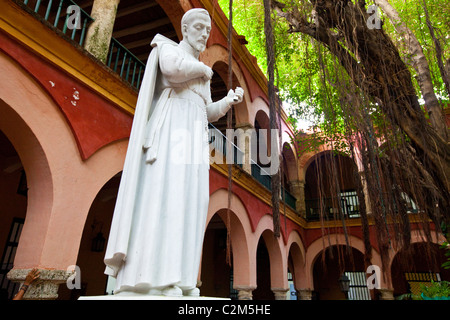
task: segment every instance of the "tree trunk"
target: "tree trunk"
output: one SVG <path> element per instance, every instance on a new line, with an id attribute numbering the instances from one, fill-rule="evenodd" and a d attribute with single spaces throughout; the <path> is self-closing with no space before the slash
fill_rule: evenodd
<path id="1" fill-rule="evenodd" d="M 403 36 L 403 44 L 408 48 L 408 52 L 411 57 L 413 62 L 413 66 L 416 71 L 418 76 L 417 78 L 430 119 L 432 125 L 440 136 L 445 140 L 447 140 L 447 131 L 446 126 L 439 102 L 434 91 L 429 65 L 419 42 L 413 32 L 402 21 L 397 11 L 385 0 L 374 0 L 374 3 L 382 9 L 391 21 L 398 33 Z"/>
<path id="2" fill-rule="evenodd" d="M 450 191 L 450 146 L 434 127 L 429 125 L 419 104 L 412 80 L 412 76 L 393 43 L 383 30 L 369 29 L 366 24 L 367 19 L 365 10 L 349 1 L 320 0 L 322 1 L 312 1 L 316 15 L 316 24 L 309 23 L 296 7 L 287 9 L 284 4 L 272 1 L 273 8 L 279 16 L 284 17 L 291 26 L 291 32 L 300 32 L 309 35 L 326 46 L 344 68 L 353 81 L 366 95 L 379 104 L 382 111 L 394 125 L 398 126 L 411 141 L 411 145 L 415 151 L 414 155 L 433 180 L 434 187 L 441 191 L 441 200 L 448 205 Z M 427 61 L 417 60 L 417 65 L 420 70 L 427 69 Z M 426 88 L 427 100 L 435 98 L 432 88 Z M 442 206 L 442 213 L 449 219 L 450 213 Z M 442 113 L 434 113 L 434 117 Z M 443 122 L 441 117 L 437 122 Z M 341 45 L 343 41 L 345 46 Z"/>

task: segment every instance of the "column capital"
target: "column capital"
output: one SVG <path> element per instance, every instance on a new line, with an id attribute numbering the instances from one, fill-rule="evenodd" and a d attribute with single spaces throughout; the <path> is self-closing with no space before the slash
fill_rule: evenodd
<path id="1" fill-rule="evenodd" d="M 390 288 L 380 288 L 379 290 L 378 288 L 379 295 L 379 299 L 382 300 L 394 300 L 394 290 Z"/>
<path id="2" fill-rule="evenodd" d="M 290 180 L 289 183 L 291 190 L 292 195 L 296 198 L 296 209 L 300 216 L 305 217 L 306 217 L 305 193 L 305 181 L 303 180 Z"/>
<path id="3" fill-rule="evenodd" d="M 275 296 L 275 300 L 287 300 L 287 292 L 290 290 L 287 288 L 273 288 L 271 289 Z"/>
<path id="4" fill-rule="evenodd" d="M 303 180 L 292 180 L 288 182 L 290 183 L 289 184 L 293 187 L 297 187 L 304 188 L 305 184 L 305 181 Z"/>
<path id="5" fill-rule="evenodd" d="M 298 296 L 298 300 L 312 300 L 312 290 L 310 289 L 300 289 L 297 291 Z"/>
<path id="6" fill-rule="evenodd" d="M 234 289 L 238 291 L 238 300 L 253 300 L 252 291 L 256 289 L 256 287 L 252 286 L 243 286 L 239 285 L 237 286 L 233 286 Z"/>
<path id="7" fill-rule="evenodd" d="M 243 123 L 239 123 L 235 125 L 235 128 L 238 129 L 248 130 L 249 129 L 254 129 L 254 127 L 251 123 L 245 122 L 241 122 Z"/>
<path id="8" fill-rule="evenodd" d="M 60 270 L 55 270 L 39 269 L 39 279 L 35 280 L 30 286 L 24 295 L 23 300 L 53 300 L 58 298 L 58 293 L 59 285 L 66 282 L 68 278 L 74 274 L 74 271 Z M 14 268 L 8 272 L 7 277 L 10 281 L 23 283 L 26 277 L 31 269 L 14 269 Z"/>

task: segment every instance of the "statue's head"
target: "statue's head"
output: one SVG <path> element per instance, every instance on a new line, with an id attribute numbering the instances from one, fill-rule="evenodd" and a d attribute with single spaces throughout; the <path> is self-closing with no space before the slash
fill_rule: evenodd
<path id="1" fill-rule="evenodd" d="M 209 14 L 205 9 L 195 8 L 187 11 L 182 18 L 181 22 L 181 26 L 182 30 L 183 40 L 189 43 L 196 51 L 201 52 L 206 49 L 206 43 L 209 37 L 211 29 L 211 20 Z"/>

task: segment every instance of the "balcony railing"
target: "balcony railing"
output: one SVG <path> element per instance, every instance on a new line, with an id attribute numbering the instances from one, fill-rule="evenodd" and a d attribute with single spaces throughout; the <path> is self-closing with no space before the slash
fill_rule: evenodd
<path id="1" fill-rule="evenodd" d="M 338 197 L 332 198 L 309 199 L 305 200 L 306 210 L 306 216 L 307 220 L 314 221 L 319 221 L 321 216 L 320 214 L 322 209 L 324 219 L 329 220 L 340 219 L 342 214 L 346 218 L 355 218 L 360 217 L 359 208 L 359 200 L 355 191 L 342 192 Z"/>
<path id="2" fill-rule="evenodd" d="M 227 154 L 227 142 L 229 139 L 219 130 L 213 125 L 209 123 L 209 131 L 210 143 L 213 144 L 214 149 L 220 151 L 225 157 Z M 262 167 L 252 160 L 251 161 L 251 174 L 253 178 L 254 178 L 266 188 L 270 191 L 272 190 L 271 179 L 271 175 Z M 244 152 L 240 149 L 231 141 L 231 145 L 233 149 L 233 164 L 237 165 L 241 168 L 243 163 L 244 157 Z M 287 205 L 296 211 L 296 198 L 292 195 L 283 187 L 281 191 L 282 195 L 282 198 Z"/>
<path id="3" fill-rule="evenodd" d="M 81 46 L 83 46 L 85 39 L 87 28 L 94 19 L 82 9 L 72 0 L 62 0 L 56 1 L 50 0 L 46 1 L 36 0 L 26 0 L 22 1 L 24 5 L 41 18 L 60 31 L 64 34 L 70 37 L 70 39 L 76 42 Z"/>
<path id="4" fill-rule="evenodd" d="M 121 78 L 127 82 L 133 87 L 139 90 L 141 83 L 142 78 L 145 70 L 145 64 L 136 57 L 126 48 L 119 42 L 114 38 L 112 38 L 108 54 L 107 65 L 109 67 L 115 72 L 119 74 Z"/>
<path id="5" fill-rule="evenodd" d="M 55 1 L 51 0 L 46 1 L 38 0 L 17 1 L 24 4 L 28 11 L 32 12 L 45 21 L 50 25 L 64 34 L 81 46 L 85 45 L 84 44 L 88 26 L 95 20 L 72 0 L 59 0 Z M 145 64 L 141 61 L 119 42 L 112 37 L 108 52 L 106 64 L 125 81 L 129 83 L 134 88 L 138 90 L 140 86 L 145 69 Z"/>
<path id="6" fill-rule="evenodd" d="M 333 198 L 309 199 L 305 200 L 306 210 L 306 216 L 308 221 L 316 221 L 320 220 L 320 213 L 322 209 L 324 219 L 329 220 L 340 219 L 342 213 L 345 218 L 356 218 L 360 217 L 359 206 L 359 200 L 356 191 L 355 190 L 343 192 L 340 195 Z M 415 203 L 406 193 L 402 193 L 400 201 L 407 213 L 416 213 L 420 211 Z M 393 198 L 391 210 L 397 213 L 397 201 Z M 387 194 L 383 194 L 385 199 L 388 199 Z"/>

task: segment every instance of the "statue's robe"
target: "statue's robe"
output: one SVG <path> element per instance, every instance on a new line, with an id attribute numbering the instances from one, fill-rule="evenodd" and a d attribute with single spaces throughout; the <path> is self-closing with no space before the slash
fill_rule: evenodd
<path id="1" fill-rule="evenodd" d="M 225 114 L 229 107 L 224 98 L 216 103 L 211 102 L 210 81 L 203 78 L 205 65 L 199 61 L 191 47 L 185 41 L 178 44 L 158 34 L 152 41 L 153 48 L 148 60 L 137 102 L 130 138 L 105 256 L 106 274 L 116 277 L 116 294 L 122 291 L 145 292 L 174 285 L 186 290 L 196 287 L 209 200 L 209 167 L 208 122 L 216 121 Z"/>

